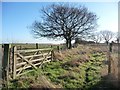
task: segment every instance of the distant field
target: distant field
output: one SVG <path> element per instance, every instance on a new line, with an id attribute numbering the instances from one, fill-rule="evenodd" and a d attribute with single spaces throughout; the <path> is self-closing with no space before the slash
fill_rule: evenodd
<path id="1" fill-rule="evenodd" d="M 12 46 L 17 46 L 18 49 L 21 49 L 19 48 L 24 49 L 35 49 L 36 48 L 36 44 L 12 44 Z M 38 48 L 50 48 L 51 46 L 52 45 L 46 44 L 38 44 Z"/>
<path id="2" fill-rule="evenodd" d="M 28 49 L 36 49 L 36 44 L 31 43 L 33 44 L 27 43 L 15 43 L 10 45 L 12 46 L 10 47 L 17 46 L 17 49 L 25 49 L 23 50 Z M 59 46 L 59 49 L 63 49 L 65 48 L 65 45 L 60 45 L 59 44 L 57 45 L 55 44 L 38 44 L 38 48 L 40 49 L 45 48 L 54 48 L 52 49 L 57 50 L 58 48 L 58 46 Z"/>
<path id="3" fill-rule="evenodd" d="M 10 45 L 13 46 L 17 46 L 18 49 L 35 49 L 36 47 L 36 43 L 14 43 Z M 39 42 L 38 47 L 39 49 L 44 48 L 50 48 L 52 45 L 52 48 L 57 49 L 59 45 L 59 49 L 65 49 L 65 44 L 40 44 Z M 107 45 L 103 43 L 99 43 L 101 44 L 82 44 L 82 45 L 90 46 L 95 47 L 97 47 L 103 50 L 104 51 L 106 51 Z M 113 48 L 112 46 L 113 52 L 119 53 L 118 52 L 118 44 L 113 44 Z M 2 46 L 1 43 L 0 46 Z M 81 44 L 80 44 L 80 45 L 81 45 Z"/>

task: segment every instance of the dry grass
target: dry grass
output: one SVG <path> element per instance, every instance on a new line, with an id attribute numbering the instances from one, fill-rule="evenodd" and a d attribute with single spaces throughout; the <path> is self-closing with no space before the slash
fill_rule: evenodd
<path id="1" fill-rule="evenodd" d="M 40 82 L 38 83 L 34 83 L 30 85 L 30 88 L 46 88 L 44 89 L 51 88 L 57 88 L 49 81 L 47 81 L 49 80 L 45 78 L 47 77 L 41 76 L 36 80 Z"/>
<path id="2" fill-rule="evenodd" d="M 118 79 L 118 54 L 111 54 L 110 61 L 111 59 L 111 70 L 112 78 L 114 75 L 114 78 Z M 104 76 L 108 74 L 108 62 L 105 66 L 104 64 L 104 67 L 101 72 L 102 76 Z M 107 58 L 106 57 L 106 59 L 107 59 Z"/>
<path id="3" fill-rule="evenodd" d="M 118 79 L 118 54 L 113 54 L 111 55 L 112 59 L 111 61 L 112 63 L 111 67 L 113 76 Z"/>
<path id="4" fill-rule="evenodd" d="M 70 50 L 63 51 L 60 53 L 56 52 L 55 55 L 58 60 L 65 60 L 66 57 L 68 57 L 72 60 L 70 61 L 65 61 L 67 62 L 63 64 L 69 65 L 73 67 L 75 66 L 79 66 L 80 64 L 81 63 L 89 60 L 90 59 L 90 55 L 91 53 L 95 53 L 97 52 L 102 53 L 107 56 L 107 54 L 108 54 L 107 50 L 108 52 L 108 47 L 106 46 L 102 47 L 101 45 L 101 47 L 97 46 L 93 47 L 94 46 L 88 46 L 88 45 L 86 46 L 80 45 L 76 48 L 74 48 Z M 111 69 L 112 75 L 114 78 L 118 78 L 118 54 L 113 50 L 112 54 L 111 55 Z M 105 65 L 101 72 L 102 76 L 104 76 L 108 74 L 108 65 Z M 106 56 L 106 61 L 107 59 L 107 58 Z M 115 50 L 115 47 L 114 48 Z M 117 50 L 117 47 L 116 48 Z"/>
<path id="5" fill-rule="evenodd" d="M 54 60 L 56 60 L 63 61 L 65 57 L 64 54 L 63 54 L 60 52 L 54 52 Z"/>
<path id="6" fill-rule="evenodd" d="M 67 57 L 76 61 L 79 60 L 83 62 L 89 60 L 90 56 L 90 54 L 97 53 L 97 52 L 102 53 L 104 52 L 99 48 L 95 47 L 95 48 L 88 46 L 79 45 L 77 48 L 72 48 L 72 49 L 59 52 L 54 52 L 54 56 L 56 60 L 63 61 L 61 60 L 66 60 L 66 56 Z"/>

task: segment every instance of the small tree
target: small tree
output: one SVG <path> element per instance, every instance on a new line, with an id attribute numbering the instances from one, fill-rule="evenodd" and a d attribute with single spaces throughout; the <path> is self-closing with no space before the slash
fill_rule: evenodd
<path id="1" fill-rule="evenodd" d="M 114 33 L 112 31 L 106 30 L 104 31 L 100 31 L 101 35 L 102 35 L 102 39 L 106 41 L 105 42 L 107 43 L 108 46 L 109 41 L 114 37 Z"/>
<path id="2" fill-rule="evenodd" d="M 33 33 L 36 38 L 44 37 L 56 39 L 65 39 L 66 41 L 66 46 L 69 50 L 72 47 L 71 42 L 73 40 L 80 35 L 90 35 L 91 32 L 93 32 L 94 27 L 95 29 L 96 23 L 97 18 L 95 14 L 89 11 L 88 10 L 86 7 L 78 6 L 80 7 L 75 7 L 65 4 L 54 4 L 46 8 L 43 8 L 42 11 L 43 16 L 41 20 L 42 21 L 36 21 L 33 23 L 33 27 L 32 29 Z"/>
<path id="3" fill-rule="evenodd" d="M 91 38 L 95 43 L 100 43 L 102 39 L 102 37 L 100 33 L 101 32 L 96 32 L 96 34 L 95 32 Z"/>

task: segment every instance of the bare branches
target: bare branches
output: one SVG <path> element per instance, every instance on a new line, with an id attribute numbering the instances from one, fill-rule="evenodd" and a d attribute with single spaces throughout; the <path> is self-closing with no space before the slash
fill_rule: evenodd
<path id="1" fill-rule="evenodd" d="M 65 41 L 71 43 L 71 40 L 75 39 L 78 35 L 84 34 L 88 35 L 89 32 L 93 32 L 94 27 L 95 29 L 97 17 L 94 13 L 87 11 L 89 10 L 85 7 L 79 6 L 81 7 L 70 7 L 70 5 L 60 4 L 61 5 L 57 4 L 57 5 L 54 4 L 46 8 L 44 8 L 42 9 L 43 17 L 43 22 L 39 21 L 40 22 L 34 22 L 32 32 L 33 30 L 33 32 L 36 37 L 40 36 L 38 37 L 44 37 L 51 38 L 55 39 L 59 37 L 59 38 L 63 38 L 67 40 Z"/>
<path id="2" fill-rule="evenodd" d="M 97 32 L 93 34 L 92 39 L 94 41 L 96 42 L 94 43 L 100 43 L 102 40 L 102 36 L 100 32 Z"/>
<path id="3" fill-rule="evenodd" d="M 114 33 L 113 32 L 108 30 L 105 30 L 100 32 L 102 36 L 102 37 L 106 42 L 107 43 L 114 37 Z"/>

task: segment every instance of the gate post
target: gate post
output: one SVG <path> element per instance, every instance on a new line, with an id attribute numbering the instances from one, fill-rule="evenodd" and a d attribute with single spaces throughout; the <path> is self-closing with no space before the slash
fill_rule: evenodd
<path id="1" fill-rule="evenodd" d="M 16 53 L 17 49 L 15 45 L 13 48 L 13 79 L 17 78 L 16 77 Z"/>
<path id="2" fill-rule="evenodd" d="M 36 49 L 40 48 L 38 47 L 38 43 L 36 43 Z"/>
<path id="3" fill-rule="evenodd" d="M 111 74 L 111 55 L 109 51 L 108 54 L 108 74 Z"/>
<path id="4" fill-rule="evenodd" d="M 8 76 L 9 72 L 9 53 L 10 45 L 8 44 L 4 44 L 3 49 L 4 47 L 4 51 L 2 63 L 2 69 L 3 67 L 2 72 L 3 84 L 3 88 L 4 87 L 8 85 L 8 78 L 9 74 Z"/>
<path id="5" fill-rule="evenodd" d="M 60 47 L 58 45 L 57 48 L 58 52 L 60 52 Z"/>
<path id="6" fill-rule="evenodd" d="M 51 60 L 52 62 L 54 58 L 53 54 L 54 56 L 53 46 L 51 44 Z"/>
<path id="7" fill-rule="evenodd" d="M 111 64 L 112 56 L 111 58 L 112 48 L 112 43 L 109 43 L 108 46 L 108 74 L 111 74 L 112 73 L 111 70 L 112 67 L 111 66 L 112 62 Z"/>

